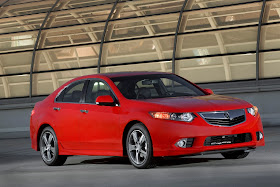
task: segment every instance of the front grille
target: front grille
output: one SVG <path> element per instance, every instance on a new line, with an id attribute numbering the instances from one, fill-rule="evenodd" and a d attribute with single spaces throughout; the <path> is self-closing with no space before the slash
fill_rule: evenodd
<path id="1" fill-rule="evenodd" d="M 217 136 L 207 137 L 204 143 L 204 146 L 210 146 L 219 145 L 232 144 L 248 142 L 252 141 L 252 137 L 250 133 L 245 133 L 241 134 L 227 135 L 221 136 Z"/>
<path id="2" fill-rule="evenodd" d="M 202 118 L 208 123 L 213 125 L 226 126 L 231 126 L 239 124 L 245 121 L 246 120 L 245 113 L 244 109 L 239 109 L 237 110 L 233 110 L 214 112 L 203 112 L 199 113 Z"/>
<path id="3" fill-rule="evenodd" d="M 208 123 L 216 125 L 227 126 L 233 126 L 233 125 L 241 123 L 245 121 L 245 116 L 241 116 L 231 119 L 205 119 Z"/>

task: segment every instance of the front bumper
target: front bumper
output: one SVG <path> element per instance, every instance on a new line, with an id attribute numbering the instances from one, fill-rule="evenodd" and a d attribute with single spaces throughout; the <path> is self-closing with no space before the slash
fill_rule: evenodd
<path id="1" fill-rule="evenodd" d="M 153 119 L 148 127 L 151 134 L 153 144 L 153 148 L 154 156 L 171 156 L 190 155 L 194 155 L 204 153 L 217 152 L 221 152 L 226 150 L 243 148 L 247 150 L 248 149 L 253 149 L 259 146 L 264 146 L 265 144 L 264 138 L 260 140 L 257 140 L 256 132 L 261 132 L 263 135 L 263 128 L 259 113 L 256 117 L 246 114 L 246 121 L 238 125 L 229 127 L 225 126 L 218 126 L 210 125 L 200 117 L 195 118 L 192 123 L 181 122 L 165 120 Z M 222 136 L 240 134 L 244 133 L 250 133 L 252 140 L 248 142 L 228 144 L 218 145 L 205 146 L 205 141 L 207 137 L 214 136 Z M 175 145 L 179 140 L 185 138 L 195 138 L 191 147 L 184 148 L 180 148 Z"/>

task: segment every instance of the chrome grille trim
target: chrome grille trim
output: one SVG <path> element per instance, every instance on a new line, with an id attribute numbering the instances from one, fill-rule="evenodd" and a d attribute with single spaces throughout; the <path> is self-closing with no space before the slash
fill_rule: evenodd
<path id="1" fill-rule="evenodd" d="M 246 121 L 245 109 L 238 109 L 236 110 L 219 111 L 211 112 L 199 112 L 198 114 L 209 124 L 219 126 L 227 126 L 229 127 L 237 125 L 242 123 Z"/>

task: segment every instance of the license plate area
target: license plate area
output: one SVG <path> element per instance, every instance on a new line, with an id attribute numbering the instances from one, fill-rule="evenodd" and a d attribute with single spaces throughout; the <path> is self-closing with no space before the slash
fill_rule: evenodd
<path id="1" fill-rule="evenodd" d="M 241 134 L 235 134 L 231 135 L 215 136 L 207 137 L 204 143 L 204 146 L 210 146 L 221 145 L 232 144 L 248 142 L 252 141 L 252 137 L 250 133 L 245 133 Z"/>

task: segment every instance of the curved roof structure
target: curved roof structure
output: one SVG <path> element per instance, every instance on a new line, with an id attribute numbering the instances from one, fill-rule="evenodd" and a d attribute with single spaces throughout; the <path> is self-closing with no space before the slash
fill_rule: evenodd
<path id="1" fill-rule="evenodd" d="M 97 73 L 124 71 L 158 71 L 175 73 L 197 83 L 218 82 L 241 80 L 254 80 L 276 77 L 280 77 L 279 45 L 280 31 L 280 0 L 265 1 L 247 0 L 118 0 L 0 0 L 0 98 L 29 97 L 47 95 L 67 81 L 78 76 Z"/>

